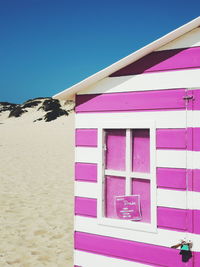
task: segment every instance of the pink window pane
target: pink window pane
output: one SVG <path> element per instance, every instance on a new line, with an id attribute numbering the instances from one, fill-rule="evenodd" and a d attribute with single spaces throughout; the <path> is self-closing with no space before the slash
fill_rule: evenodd
<path id="1" fill-rule="evenodd" d="M 150 170 L 150 143 L 149 130 L 147 129 L 137 129 L 132 131 L 132 171 L 139 172 L 149 172 Z"/>
<path id="2" fill-rule="evenodd" d="M 117 214 L 116 213 L 115 200 L 115 196 L 120 196 L 125 195 L 125 179 L 124 177 L 106 176 L 105 185 L 105 216 L 111 218 L 118 218 Z"/>
<path id="3" fill-rule="evenodd" d="M 125 149 L 126 141 L 126 131 L 124 130 L 115 129 L 113 130 L 106 130 L 106 169 L 117 170 L 125 170 L 125 155 L 126 147 Z"/>
<path id="4" fill-rule="evenodd" d="M 141 205 L 142 220 L 139 221 L 142 222 L 150 222 L 151 218 L 150 211 L 151 207 L 150 194 L 150 181 L 145 179 L 132 179 L 132 194 L 140 195 Z"/>

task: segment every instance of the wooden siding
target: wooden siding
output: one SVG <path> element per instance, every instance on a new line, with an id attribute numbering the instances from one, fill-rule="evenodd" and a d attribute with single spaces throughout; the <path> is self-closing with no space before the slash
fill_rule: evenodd
<path id="1" fill-rule="evenodd" d="M 162 71 L 176 70 L 185 69 L 196 68 L 200 68 L 200 47 L 194 47 L 190 48 L 183 48 L 166 50 L 158 51 L 153 52 L 144 57 L 125 67 L 121 69 L 110 75 L 110 77 L 123 76 L 128 75 L 132 75 L 151 72 Z"/>

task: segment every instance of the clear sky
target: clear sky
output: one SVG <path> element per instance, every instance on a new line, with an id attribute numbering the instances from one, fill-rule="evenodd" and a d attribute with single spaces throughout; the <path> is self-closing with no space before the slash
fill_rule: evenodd
<path id="1" fill-rule="evenodd" d="M 21 103 L 30 98 L 41 96 L 51 96 L 65 89 L 120 59 L 169 32 L 179 27 L 200 15 L 200 0 L 192 0 L 144 1 L 126 0 L 45 0 L 0 0 L 0 101 L 5 101 L 17 103 Z"/>

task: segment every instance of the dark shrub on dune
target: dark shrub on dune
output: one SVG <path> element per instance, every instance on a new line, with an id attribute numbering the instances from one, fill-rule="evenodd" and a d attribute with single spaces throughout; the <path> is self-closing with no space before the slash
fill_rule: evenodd
<path id="1" fill-rule="evenodd" d="M 42 102 L 40 101 L 34 100 L 36 101 L 31 101 L 24 104 L 23 105 L 22 107 L 25 108 L 31 108 L 36 106 Z"/>
<path id="2" fill-rule="evenodd" d="M 12 110 L 17 106 L 19 105 L 17 104 L 6 102 L 0 102 L 0 113 L 4 111 L 10 111 Z"/>
<path id="3" fill-rule="evenodd" d="M 54 120 L 61 116 L 70 114 L 68 112 L 64 110 L 59 108 L 60 109 L 53 110 L 45 114 L 47 115 L 44 116 L 44 120 L 47 122 Z"/>
<path id="4" fill-rule="evenodd" d="M 23 109 L 23 108 L 19 106 L 16 107 L 12 110 L 11 111 L 9 115 L 9 117 L 19 117 L 24 113 L 28 111 L 24 110 Z"/>
<path id="5" fill-rule="evenodd" d="M 65 115 L 65 116 L 69 115 L 70 112 L 74 110 L 73 103 L 75 102 L 71 101 L 66 101 L 62 106 L 59 100 L 51 98 L 52 97 L 38 97 L 36 98 L 27 100 L 22 104 L 14 104 L 6 102 L 0 102 L 0 113 L 4 111 L 10 111 L 8 118 L 9 117 L 19 117 L 24 113 L 28 111 L 32 112 L 34 112 L 38 110 L 42 110 L 44 111 L 44 115 L 40 118 L 34 120 L 34 122 L 43 120 L 47 122 L 49 122 L 56 119 L 61 116 Z M 30 110 L 26 110 L 26 108 L 33 108 L 32 111 Z M 34 110 L 34 107 L 38 107 L 36 106 L 40 105 L 40 107 Z M 67 110 L 66 111 L 66 107 L 67 103 L 69 106 Z"/>
<path id="6" fill-rule="evenodd" d="M 59 100 L 55 99 L 51 99 L 53 98 L 45 100 L 40 108 L 41 109 L 43 109 L 45 111 L 57 110 L 58 109 L 61 107 Z"/>

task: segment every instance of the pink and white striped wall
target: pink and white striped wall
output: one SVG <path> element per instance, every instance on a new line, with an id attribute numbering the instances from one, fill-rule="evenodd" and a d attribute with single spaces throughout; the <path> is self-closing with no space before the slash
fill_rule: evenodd
<path id="1" fill-rule="evenodd" d="M 75 175 L 75 263 L 77 267 L 108 266 L 126 267 L 135 266 L 196 267 L 200 266 L 200 121 L 200 66 L 200 46 L 199 28 L 194 34 L 190 33 L 167 46 L 166 50 L 159 50 L 114 73 L 109 77 L 76 96 L 76 129 L 75 136 L 76 140 Z M 123 121 L 136 120 L 154 120 L 156 124 L 156 157 L 157 207 L 157 233 L 143 232 L 132 229 L 125 229 L 98 224 L 97 218 L 98 166 L 98 127 L 109 128 L 111 121 L 119 120 L 123 126 Z M 186 263 L 182 262 L 178 250 L 169 248 L 185 237 L 193 240 L 193 257 Z M 194 98 L 188 101 L 183 98 L 188 95 Z M 196 81 L 196 89 L 190 89 L 190 83 L 194 87 Z M 197 45 L 193 47 L 194 39 Z"/>

